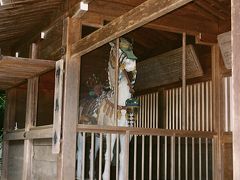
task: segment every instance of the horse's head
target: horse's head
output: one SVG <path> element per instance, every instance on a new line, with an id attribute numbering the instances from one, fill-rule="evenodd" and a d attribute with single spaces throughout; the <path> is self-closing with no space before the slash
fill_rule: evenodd
<path id="1" fill-rule="evenodd" d="M 132 44 L 129 42 L 124 38 L 120 38 L 119 47 L 118 52 L 119 50 L 119 63 L 120 67 L 122 70 L 126 70 L 128 72 L 132 72 L 136 71 L 136 63 L 137 57 L 134 55 L 133 50 Z M 116 56 L 116 53 L 114 53 L 115 48 L 115 44 L 111 42 L 110 44 L 112 48 L 111 51 L 111 56 Z M 113 58 L 110 58 L 112 62 L 111 63 L 114 68 L 116 58 L 112 57 Z"/>
<path id="2" fill-rule="evenodd" d="M 122 38 L 120 38 L 119 51 L 120 51 L 119 55 L 120 53 L 120 61 L 121 67 L 127 71 L 128 72 L 132 72 L 136 70 L 136 62 L 137 58 L 134 54 L 133 52 L 133 48 L 132 44 L 127 41 L 126 39 Z"/>

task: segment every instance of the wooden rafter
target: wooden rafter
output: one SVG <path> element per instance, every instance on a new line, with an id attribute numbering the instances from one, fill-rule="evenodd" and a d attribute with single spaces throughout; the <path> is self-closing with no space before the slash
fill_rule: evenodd
<path id="1" fill-rule="evenodd" d="M 73 44 L 72 49 L 73 55 L 82 55 L 87 53 L 94 49 L 95 49 L 114 39 L 119 37 L 127 33 L 156 19 L 192 1 L 190 0 L 175 0 L 165 1 L 153 0 L 149 0 L 135 8 L 131 10 L 127 13 L 114 20 L 102 28 L 96 31 L 90 35 L 77 42 Z"/>

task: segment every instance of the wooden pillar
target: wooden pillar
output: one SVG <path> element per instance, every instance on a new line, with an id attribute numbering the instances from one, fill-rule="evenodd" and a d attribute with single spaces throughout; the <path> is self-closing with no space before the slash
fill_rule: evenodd
<path id="1" fill-rule="evenodd" d="M 231 37 L 232 41 L 232 68 L 233 88 L 233 112 L 232 110 L 233 116 L 233 179 L 235 180 L 239 180 L 240 178 L 240 169 L 239 171 L 240 163 L 240 139 L 239 141 L 240 133 L 240 51 L 239 53 L 240 47 L 240 26 L 239 22 L 240 16 L 240 0 L 232 0 L 231 10 L 232 14 L 232 19 L 231 17 L 232 25 L 232 33 Z"/>
<path id="2" fill-rule="evenodd" d="M 11 130 L 14 126 L 15 120 L 16 100 L 16 89 L 11 89 L 6 92 L 7 102 L 7 104 L 5 112 L 4 126 L 4 130 L 3 135 L 5 135 L 7 131 Z M 2 175 L 2 180 L 7 180 L 8 178 L 8 159 L 9 145 L 9 141 L 4 140 L 3 143 L 3 155 L 2 153 L 3 158 Z"/>
<path id="3" fill-rule="evenodd" d="M 37 77 L 33 77 L 35 78 L 28 79 L 27 96 L 26 113 L 25 130 L 27 133 L 30 129 L 32 127 L 36 125 L 37 111 L 38 91 L 38 84 L 39 78 Z M 32 167 L 33 147 L 33 140 L 24 140 L 24 148 L 23 163 L 23 167 L 22 180 L 31 180 L 32 178 Z M 30 53 L 31 58 L 36 59 L 37 53 L 37 46 L 34 42 L 31 47 L 31 55 Z"/>
<path id="4" fill-rule="evenodd" d="M 223 132 L 223 123 L 220 121 L 222 120 L 221 115 L 221 86 L 220 57 L 220 51 L 219 46 L 216 44 L 212 46 L 212 75 L 213 95 L 212 99 L 213 105 L 212 103 L 213 109 L 213 116 L 214 130 L 217 134 L 214 141 L 215 142 L 213 152 L 214 150 L 214 155 L 213 159 L 214 163 L 213 169 L 214 175 L 214 180 L 222 180 L 223 175 L 222 162 L 222 146 L 221 139 Z"/>
<path id="5" fill-rule="evenodd" d="M 71 45 L 76 41 L 80 39 L 81 35 L 81 28 L 80 19 L 76 18 L 70 18 L 68 17 L 64 23 L 64 26 L 66 26 L 66 48 L 65 71 L 64 89 L 63 108 L 63 115 L 62 138 L 62 145 L 61 164 L 58 170 L 58 177 L 60 171 L 60 175 L 59 179 L 66 180 L 70 180 L 75 179 L 75 175 L 76 147 L 76 131 L 78 119 L 79 99 L 80 74 L 80 57 L 78 56 L 71 57 L 72 54 L 71 49 Z"/>

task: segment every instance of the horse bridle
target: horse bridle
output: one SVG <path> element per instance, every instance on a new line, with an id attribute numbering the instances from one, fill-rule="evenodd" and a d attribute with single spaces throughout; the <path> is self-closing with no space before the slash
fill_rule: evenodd
<path id="1" fill-rule="evenodd" d="M 119 62 L 119 66 L 124 74 L 127 80 L 129 88 L 130 88 L 130 93 L 133 94 L 134 94 L 135 90 L 133 88 L 133 83 L 131 82 L 134 82 L 136 78 L 134 75 L 134 79 L 131 81 L 129 77 L 128 73 L 125 69 L 125 67 L 121 66 L 123 64 L 121 64 L 124 58 L 127 57 L 127 56 L 124 51 L 120 50 L 122 51 L 122 53 L 119 57 L 118 62 Z M 110 64 L 113 69 L 115 69 L 115 66 L 113 64 L 111 58 L 110 60 Z M 110 59 L 112 55 L 113 56 L 114 56 L 113 54 L 114 48 L 112 48 L 110 54 Z"/>

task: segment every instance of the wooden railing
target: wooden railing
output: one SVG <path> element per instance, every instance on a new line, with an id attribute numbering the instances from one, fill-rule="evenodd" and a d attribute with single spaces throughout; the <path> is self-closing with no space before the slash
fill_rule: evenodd
<path id="1" fill-rule="evenodd" d="M 83 137 L 83 145 L 81 150 L 83 159 L 85 159 L 82 171 L 82 178 L 88 178 L 88 170 L 95 168 L 95 174 L 93 170 L 90 173 L 89 178 L 95 178 L 100 179 L 102 178 L 103 166 L 105 163 L 103 157 L 104 152 L 107 147 L 104 146 L 105 136 L 108 136 L 108 140 L 116 136 L 116 150 L 115 161 L 111 166 L 111 179 L 118 179 L 119 161 L 119 157 L 121 152 L 119 145 L 120 137 L 124 137 L 125 143 L 125 150 L 124 148 L 125 158 L 130 159 L 125 165 L 126 170 L 125 179 L 135 179 L 133 180 L 142 179 L 142 180 L 149 179 L 162 179 L 166 180 L 169 179 L 173 180 L 177 179 L 192 180 L 196 179 L 209 180 L 213 179 L 213 171 L 214 157 L 213 152 L 216 133 L 211 132 L 195 131 L 178 130 L 162 129 L 142 128 L 116 127 L 108 126 L 99 126 L 83 125 L 79 124 L 77 130 L 77 131 L 81 133 Z M 96 152 L 94 150 L 96 138 L 98 138 L 100 144 L 99 151 Z M 95 152 L 99 158 L 95 158 L 93 154 Z M 88 159 L 87 153 L 91 152 Z"/>

